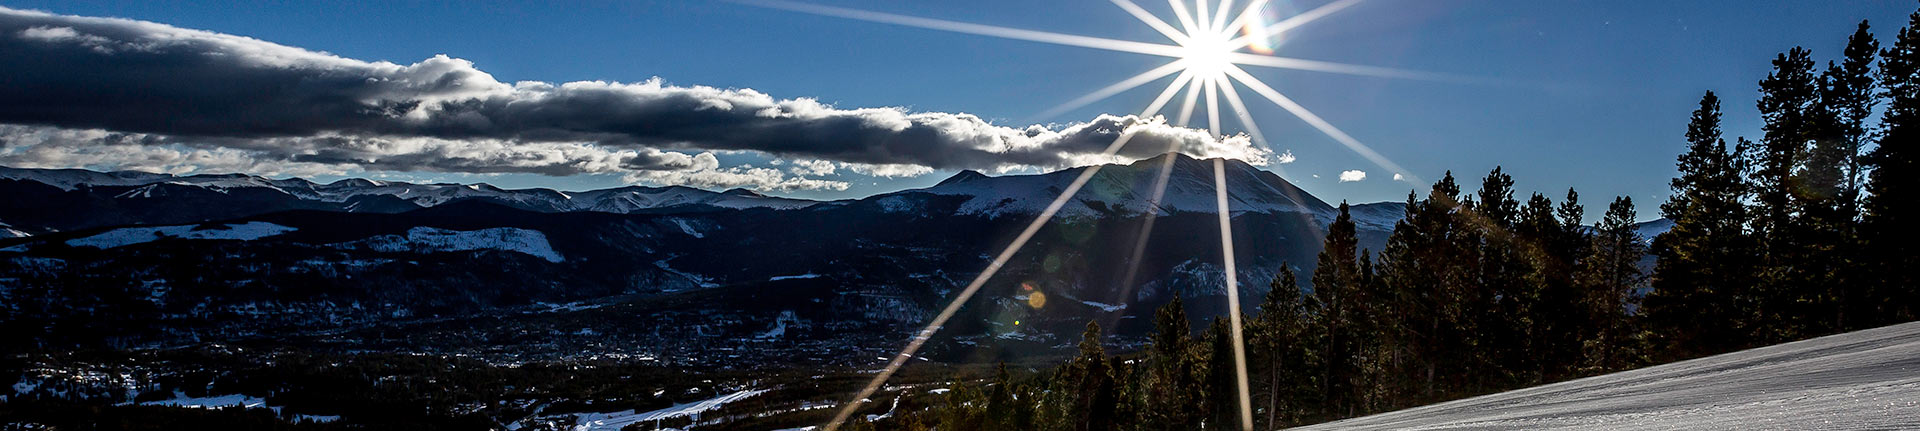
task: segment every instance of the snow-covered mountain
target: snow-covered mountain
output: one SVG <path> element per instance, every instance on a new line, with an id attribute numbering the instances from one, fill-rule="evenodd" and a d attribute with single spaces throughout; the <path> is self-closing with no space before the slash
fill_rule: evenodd
<path id="1" fill-rule="evenodd" d="M 1131 216 L 1152 212 L 1159 215 L 1179 213 L 1217 213 L 1214 161 L 1196 159 L 1174 153 L 1123 165 L 1104 165 L 1059 213 L 1059 217 L 1082 218 L 1112 215 Z M 993 217 L 1038 214 L 1089 167 L 1082 167 L 1041 174 L 991 177 L 974 171 L 964 171 L 931 187 L 887 194 L 865 199 L 893 209 L 910 209 L 915 198 L 929 195 L 960 198 L 956 214 Z M 1304 213 L 1330 220 L 1335 208 L 1276 175 L 1236 160 L 1225 160 L 1224 170 L 1228 187 L 1229 211 L 1233 213 Z M 1164 171 L 1166 176 L 1164 191 L 1157 201 L 1153 195 Z"/>
<path id="2" fill-rule="evenodd" d="M 195 175 L 186 176 L 128 171 L 100 172 L 76 169 L 29 169 L 0 167 L 0 178 L 37 182 L 68 191 L 82 188 L 131 187 L 112 196 L 117 199 L 156 199 L 186 188 L 225 193 L 240 190 L 276 192 L 299 200 L 345 204 L 341 209 L 351 212 L 364 209 L 356 199 L 379 198 L 395 203 L 402 202 L 418 207 L 431 207 L 459 200 L 478 199 L 529 210 L 548 212 L 591 211 L 627 213 L 644 210 L 685 206 L 706 206 L 735 209 L 750 208 L 795 209 L 815 205 L 817 201 L 772 197 L 741 189 L 718 192 L 678 186 L 656 187 L 627 187 L 579 192 L 562 192 L 549 189 L 503 189 L 487 184 L 421 184 L 352 178 L 323 184 L 299 178 L 277 179 L 241 174 Z"/>

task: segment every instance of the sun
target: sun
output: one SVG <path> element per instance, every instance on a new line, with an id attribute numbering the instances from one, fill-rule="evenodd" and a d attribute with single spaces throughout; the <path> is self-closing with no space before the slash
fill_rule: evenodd
<path id="1" fill-rule="evenodd" d="M 1183 55 L 1181 59 L 1187 69 L 1207 79 L 1218 79 L 1225 70 L 1232 64 L 1230 55 L 1237 49 L 1229 45 L 1230 41 L 1222 35 L 1212 34 L 1193 34 L 1188 41 L 1182 43 Z"/>

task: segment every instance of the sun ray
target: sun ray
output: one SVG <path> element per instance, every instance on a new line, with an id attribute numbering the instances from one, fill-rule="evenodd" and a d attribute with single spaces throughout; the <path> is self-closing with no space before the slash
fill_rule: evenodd
<path id="1" fill-rule="evenodd" d="M 1214 18 L 1213 26 L 1209 30 L 1214 33 L 1222 33 L 1227 26 L 1229 21 L 1228 16 L 1230 15 L 1234 0 L 1222 0 L 1213 16 Z"/>
<path id="2" fill-rule="evenodd" d="M 947 321 L 952 318 L 979 289 L 994 275 L 1100 170 L 1103 165 L 1093 165 L 1083 168 L 1082 172 L 978 275 L 923 329 L 913 338 L 902 352 L 891 359 L 886 367 L 845 405 L 824 429 L 828 431 L 835 431 L 858 407 L 860 402 L 870 396 L 928 341 Z M 1135 135 L 1123 132 L 1105 151 L 1105 155 L 1115 154 Z"/>
<path id="3" fill-rule="evenodd" d="M 1404 175 L 1415 184 L 1425 184 L 1410 172 L 1339 129 L 1305 108 L 1239 68 L 1230 65 L 1224 72 L 1256 93 L 1268 99 L 1368 160 L 1395 173 Z"/>
<path id="4" fill-rule="evenodd" d="M 1153 115 L 1161 111 L 1181 89 L 1193 79 L 1193 74 L 1191 70 L 1187 70 L 1182 72 L 1162 93 L 1155 98 L 1143 112 L 1142 116 L 1144 117 Z"/>
<path id="5" fill-rule="evenodd" d="M 1267 149 L 1271 149 L 1244 103 L 1233 83 L 1223 77 L 1214 78 L 1220 81 L 1218 85 L 1224 94 L 1224 98 L 1235 113 L 1238 120 L 1255 144 Z"/>
<path id="6" fill-rule="evenodd" d="M 1208 32 L 1212 27 L 1210 11 L 1207 0 L 1195 0 L 1195 4 L 1194 8 L 1196 27 L 1191 31 L 1197 35 Z"/>
<path id="7" fill-rule="evenodd" d="M 1253 430 L 1252 412 L 1244 343 L 1241 311 L 1238 291 L 1236 262 L 1232 237 L 1231 220 L 1224 163 L 1223 159 L 1213 159 L 1213 166 L 1215 179 L 1217 210 L 1220 228 L 1224 268 L 1224 277 L 1229 306 L 1229 320 L 1237 382 L 1237 390 L 1241 429 L 1245 431 Z"/>
<path id="8" fill-rule="evenodd" d="M 1028 30 L 869 11 L 781 0 L 729 0 L 742 4 L 826 16 L 986 36 L 1107 50 L 1181 58 L 1182 50 L 1177 46 Z"/>
<path id="9" fill-rule="evenodd" d="M 1268 26 L 1260 32 L 1254 32 L 1233 40 L 1230 45 L 1236 49 L 1247 46 L 1257 37 L 1267 37 L 1280 34 L 1324 17 L 1333 13 L 1352 6 L 1364 0 L 1339 0 L 1290 17 L 1274 24 Z M 1258 10 L 1250 7 L 1247 13 L 1243 13 L 1242 19 L 1250 19 Z"/>
<path id="10" fill-rule="evenodd" d="M 1039 119 L 1050 119 L 1067 112 L 1107 98 L 1184 70 L 1187 66 L 1185 60 L 1177 60 L 1170 63 L 1108 86 L 1050 109 L 1038 115 Z"/>
<path id="11" fill-rule="evenodd" d="M 1177 21 L 1181 23 L 1185 32 L 1190 35 L 1198 33 L 1198 26 L 1192 15 L 1187 11 L 1186 6 L 1181 0 L 1168 0 L 1174 12 Z"/>
<path id="12" fill-rule="evenodd" d="M 1133 282 L 1136 277 L 1157 218 L 1162 209 L 1161 202 L 1164 198 L 1164 193 L 1171 176 L 1173 165 L 1177 157 L 1164 157 L 1153 184 L 1143 217 L 1143 222 L 1128 262 L 1128 269 L 1122 278 L 1120 299 L 1131 296 L 1134 288 Z M 1176 143 L 1169 142 L 1167 154 L 1178 150 Z"/>
<path id="13" fill-rule="evenodd" d="M 826 16 L 1010 39 L 1186 59 L 1193 54 L 1190 49 L 1180 46 L 1121 40 L 986 25 L 812 4 L 785 0 L 729 0 L 742 4 Z M 1409 70 L 1280 57 L 1271 57 L 1238 52 L 1222 52 L 1229 62 L 1247 65 L 1339 74 L 1438 81 L 1475 82 L 1469 78 Z M 1188 26 L 1187 37 L 1203 33 L 1181 5 L 1180 0 L 1170 0 L 1184 25 Z M 1251 39 L 1244 38 L 1225 44 L 1235 49 L 1245 46 Z M 1360 0 L 1343 0 L 1343 2 L 1356 2 Z M 1333 5 L 1314 10 L 1326 9 Z"/>
<path id="14" fill-rule="evenodd" d="M 1176 125 L 1183 126 L 1187 126 L 1190 122 L 1193 113 L 1199 99 L 1199 95 L 1203 87 L 1202 78 L 1197 76 L 1188 85 L 1188 91 L 1185 100 L 1177 117 Z"/>
<path id="15" fill-rule="evenodd" d="M 1245 8 L 1220 31 L 1230 35 L 1248 25 L 1249 21 L 1257 17 L 1267 4 L 1269 0 L 1254 0 Z M 1236 49 L 1250 45 L 1252 40 L 1251 38 L 1242 38 L 1246 41 L 1239 39 L 1233 39 L 1229 45 Z"/>
<path id="16" fill-rule="evenodd" d="M 1204 82 L 1205 86 L 1203 91 L 1205 95 L 1207 104 L 1209 132 L 1214 136 L 1221 136 L 1219 104 L 1218 75 L 1211 76 Z"/>
<path id="17" fill-rule="evenodd" d="M 1428 81 L 1441 81 L 1467 83 L 1472 82 L 1472 78 L 1439 73 L 1374 66 L 1357 65 L 1325 61 L 1261 55 L 1237 52 L 1224 54 L 1232 64 L 1328 73 Z"/>
<path id="18" fill-rule="evenodd" d="M 1170 24 L 1142 8 L 1130 0 L 1110 0 L 1115 4 L 1150 27 L 1166 36 L 1177 44 L 1186 44 L 1189 39 L 1188 35 L 1175 28 Z"/>

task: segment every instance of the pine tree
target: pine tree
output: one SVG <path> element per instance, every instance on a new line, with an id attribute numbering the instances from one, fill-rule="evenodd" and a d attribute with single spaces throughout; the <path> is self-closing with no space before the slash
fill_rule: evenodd
<path id="1" fill-rule="evenodd" d="M 1270 284 L 1270 288 L 1260 307 L 1260 315 L 1253 320 L 1250 343 L 1254 347 L 1250 361 L 1260 382 L 1259 391 L 1261 395 L 1256 401 L 1264 414 L 1261 429 L 1275 429 L 1300 423 L 1301 418 L 1312 413 L 1306 404 L 1312 399 L 1304 395 L 1318 390 L 1307 371 L 1317 369 L 1312 347 L 1318 345 L 1310 336 L 1316 332 L 1312 298 L 1302 293 L 1291 266 L 1283 261 L 1280 273 Z"/>
<path id="2" fill-rule="evenodd" d="M 1182 301 L 1177 297 L 1156 312 L 1155 329 L 1148 352 L 1149 368 L 1145 385 L 1145 404 L 1141 409 L 1145 429 L 1197 429 L 1205 416 L 1203 400 L 1198 395 L 1201 390 L 1198 366 L 1203 365 L 1196 361 L 1189 322 Z"/>
<path id="3" fill-rule="evenodd" d="M 1817 112 L 1820 116 L 1804 162 L 1797 174 L 1802 216 L 1796 232 L 1802 258 L 1797 262 L 1801 270 L 1795 278 L 1805 286 L 1797 301 L 1808 305 L 1807 329 L 1815 334 L 1846 329 L 1848 312 L 1860 295 L 1852 295 L 1859 256 L 1854 220 L 1857 214 L 1859 155 L 1871 137 L 1865 121 L 1876 105 L 1873 63 L 1879 46 L 1863 20 L 1851 37 L 1839 64 L 1830 63 L 1820 80 L 1822 84 Z"/>
<path id="4" fill-rule="evenodd" d="M 1343 202 L 1335 219 L 1330 225 L 1312 277 L 1316 299 L 1323 306 L 1322 351 L 1327 359 L 1323 362 L 1322 380 L 1328 401 L 1327 405 L 1338 413 L 1350 414 L 1362 410 L 1363 383 L 1361 350 L 1364 345 L 1360 338 L 1366 331 L 1361 326 L 1368 317 L 1359 310 L 1369 300 L 1363 296 L 1363 276 L 1358 259 L 1356 228 L 1351 219 L 1350 206 Z"/>
<path id="5" fill-rule="evenodd" d="M 1575 363 L 1580 351 L 1574 348 L 1578 338 L 1571 329 L 1574 325 L 1570 317 L 1576 308 L 1578 295 L 1572 282 L 1577 251 L 1564 245 L 1565 234 L 1550 198 L 1535 192 L 1523 207 L 1515 229 L 1518 241 L 1526 245 L 1527 284 L 1531 290 L 1532 304 L 1526 308 L 1524 318 L 1535 358 L 1531 371 L 1542 381 L 1556 380 L 1573 370 L 1566 365 Z"/>
<path id="6" fill-rule="evenodd" d="M 1016 398 L 1017 391 L 1005 363 L 1000 363 L 997 367 L 993 381 L 987 395 L 984 416 L 984 429 L 997 430 L 1014 429 L 1027 423 L 1017 421 L 1022 405 Z"/>
<path id="7" fill-rule="evenodd" d="M 1817 137 L 1821 128 L 1818 101 L 1820 83 L 1813 71 L 1813 62 L 1808 50 L 1797 47 L 1773 60 L 1775 71 L 1759 84 L 1762 94 L 1757 104 L 1765 123 L 1754 180 L 1758 193 L 1754 230 L 1760 241 L 1762 252 L 1758 307 L 1750 320 L 1757 323 L 1756 336 L 1770 344 L 1792 339 L 1801 334 L 1809 312 L 1804 299 L 1817 288 L 1806 286 L 1806 268 L 1798 264 L 1805 255 L 1797 227 L 1806 200 L 1800 192 L 1804 178 L 1794 171 L 1802 164 L 1808 142 Z"/>
<path id="8" fill-rule="evenodd" d="M 1639 266 L 1645 247 L 1636 230 L 1635 211 L 1631 198 L 1620 197 L 1615 199 L 1602 219 L 1594 225 L 1595 232 L 1588 257 L 1584 259 L 1580 279 L 1584 287 L 1581 313 L 1586 321 L 1582 331 L 1585 335 L 1585 363 L 1593 372 L 1623 369 L 1631 355 L 1621 353 L 1630 346 L 1625 318 L 1626 308 L 1634 290 L 1642 286 L 1643 278 Z"/>
<path id="9" fill-rule="evenodd" d="M 1079 380 L 1072 412 L 1069 416 L 1076 431 L 1107 431 L 1117 429 L 1114 419 L 1117 400 L 1114 377 L 1101 344 L 1102 332 L 1097 322 L 1089 321 L 1079 348 L 1080 354 L 1074 362 Z"/>
<path id="10" fill-rule="evenodd" d="M 1401 367 L 1421 396 L 1433 397 L 1446 379 L 1457 374 L 1464 361 L 1461 354 L 1471 329 L 1465 325 L 1466 317 L 1463 285 L 1469 280 L 1468 251 L 1459 249 L 1461 226 L 1454 212 L 1460 205 L 1456 199 L 1461 191 L 1449 171 L 1442 179 L 1434 184 L 1425 199 L 1417 199 L 1415 194 L 1408 194 L 1407 216 L 1397 224 L 1382 254 L 1382 277 L 1395 296 L 1386 300 L 1394 314 L 1386 320 L 1399 324 L 1397 329 L 1403 333 L 1397 347 L 1405 349 L 1407 358 Z M 1322 349 L 1331 362 L 1339 352 Z M 1323 307 L 1332 307 L 1323 300 Z"/>
<path id="11" fill-rule="evenodd" d="M 1872 296 L 1878 306 L 1872 314 L 1882 323 L 1906 321 L 1920 317 L 1920 292 L 1920 277 L 1915 276 L 1915 268 L 1920 268 L 1920 236 L 1914 227 L 1920 225 L 1920 194 L 1913 189 L 1920 181 L 1916 176 L 1920 171 L 1920 12 L 1914 12 L 1891 46 L 1881 52 L 1880 87 L 1889 101 L 1881 121 L 1882 135 L 1878 145 L 1867 157 L 1870 169 L 1862 224 L 1868 252 L 1876 261 L 1870 272 L 1880 275 L 1881 281 L 1866 283 L 1877 291 Z"/>
<path id="12" fill-rule="evenodd" d="M 1721 352 L 1746 344 L 1742 329 L 1751 314 L 1746 308 L 1754 302 L 1753 247 L 1744 229 L 1748 211 L 1743 201 L 1747 188 L 1737 152 L 1730 152 L 1722 136 L 1720 102 L 1716 95 L 1709 91 L 1702 99 L 1687 129 L 1688 150 L 1677 158 L 1680 175 L 1671 181 L 1672 196 L 1660 207 L 1664 216 L 1675 223 L 1672 228 L 1656 239 L 1652 252 L 1658 257 L 1652 281 L 1653 289 L 1646 302 L 1650 324 L 1674 347 L 1685 351 Z"/>
<path id="13" fill-rule="evenodd" d="M 1532 362 L 1537 358 L 1530 348 L 1528 312 L 1537 296 L 1527 281 L 1528 263 L 1524 255 L 1524 246 L 1515 229 L 1520 212 L 1520 204 L 1514 197 L 1514 180 L 1497 166 L 1483 180 L 1474 209 L 1476 218 L 1472 224 L 1480 234 L 1476 298 L 1482 312 L 1474 313 L 1484 345 L 1501 347 L 1488 354 L 1492 370 L 1485 378 L 1521 382 L 1536 381 L 1521 371 L 1535 369 Z"/>
<path id="14" fill-rule="evenodd" d="M 1205 339 L 1208 345 L 1206 352 L 1206 381 L 1203 393 L 1206 398 L 1209 414 L 1205 422 L 1205 430 L 1241 430 L 1238 394 L 1238 374 L 1235 366 L 1229 320 L 1216 317 L 1210 325 Z"/>

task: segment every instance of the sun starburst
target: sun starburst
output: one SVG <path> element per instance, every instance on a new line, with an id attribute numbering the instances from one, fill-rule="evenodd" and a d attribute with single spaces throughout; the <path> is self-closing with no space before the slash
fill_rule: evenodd
<path id="1" fill-rule="evenodd" d="M 1243 86 L 1368 160 L 1413 183 L 1420 181 L 1400 166 L 1241 68 L 1247 66 L 1404 79 L 1463 80 L 1433 73 L 1294 58 L 1272 55 L 1286 32 L 1363 1 L 1338 0 L 1270 24 L 1264 19 L 1269 0 L 1254 0 L 1236 10 L 1233 0 L 1220 0 L 1216 7 L 1207 0 L 1169 0 L 1174 20 L 1169 22 L 1129 0 L 1109 1 L 1171 41 L 1171 45 L 1010 28 L 827 6 L 783 0 L 734 0 L 746 4 L 812 14 L 986 36 L 1166 57 L 1173 59 L 1166 64 L 1099 89 L 1041 113 L 1041 117 L 1051 118 L 1173 75 L 1173 79 L 1138 116 L 1158 118 L 1180 92 L 1186 94 L 1172 123 L 1188 126 L 1203 100 L 1208 129 L 1214 136 L 1221 136 L 1221 99 L 1225 100 L 1249 140 L 1263 147 L 1269 146 L 1237 89 Z M 824 428 L 831 431 L 839 426 L 930 338 L 1102 168 L 1096 165 L 1087 167 L 923 329 Z M 1252 419 L 1236 276 L 1225 276 L 1226 285 L 1242 429 L 1251 429 Z M 1235 274 L 1226 166 L 1217 158 L 1213 163 L 1225 273 Z M 1148 210 L 1133 255 L 1138 262 L 1157 213 Z M 1167 158 L 1147 207 L 1154 208 L 1163 194 L 1172 159 Z M 1134 135 L 1123 132 L 1104 152 L 1108 157 L 1120 151 Z M 1125 278 L 1130 285 L 1137 268 L 1129 268 Z"/>

